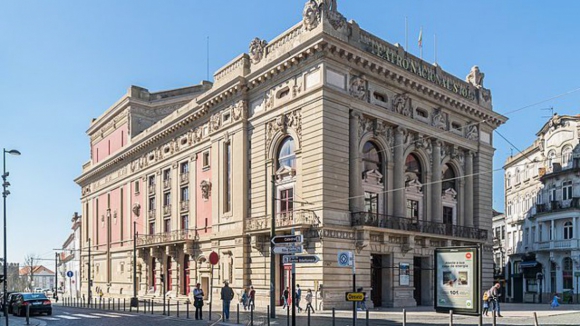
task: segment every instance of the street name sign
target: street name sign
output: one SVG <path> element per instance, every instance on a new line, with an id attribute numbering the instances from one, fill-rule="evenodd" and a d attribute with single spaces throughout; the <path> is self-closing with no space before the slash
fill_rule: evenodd
<path id="1" fill-rule="evenodd" d="M 276 246 L 289 246 L 303 243 L 303 235 L 283 235 L 279 236 L 274 236 L 271 240 L 272 243 Z"/>
<path id="2" fill-rule="evenodd" d="M 315 255 L 286 255 L 284 256 L 283 257 L 283 262 L 284 264 L 295 263 L 315 263 L 319 262 L 319 257 Z"/>
<path id="3" fill-rule="evenodd" d="M 296 246 L 292 245 L 290 246 L 275 246 L 274 249 L 274 253 L 277 254 L 287 254 L 302 253 L 303 251 L 303 246 L 301 245 Z"/>
<path id="4" fill-rule="evenodd" d="M 365 293 L 363 292 L 346 292 L 345 295 L 346 301 L 357 302 L 359 302 L 364 301 L 365 295 Z"/>

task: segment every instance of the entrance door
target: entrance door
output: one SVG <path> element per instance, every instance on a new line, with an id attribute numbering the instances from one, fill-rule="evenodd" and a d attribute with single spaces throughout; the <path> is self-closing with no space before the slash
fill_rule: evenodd
<path id="1" fill-rule="evenodd" d="M 189 255 L 184 255 L 183 269 L 184 281 L 182 282 L 183 286 L 182 294 L 187 295 L 189 294 L 190 290 L 190 274 L 189 265 L 190 267 Z"/>
<path id="2" fill-rule="evenodd" d="M 522 303 L 523 301 L 523 277 L 519 276 L 521 277 L 513 278 L 514 291 L 514 295 L 513 298 L 514 298 L 514 302 L 518 303 Z"/>
<path id="3" fill-rule="evenodd" d="M 418 306 L 422 304 L 422 296 L 421 298 L 422 286 L 421 282 L 422 278 L 421 259 L 421 257 L 414 257 L 413 262 L 413 274 L 414 294 L 414 298 Z"/>
<path id="4" fill-rule="evenodd" d="M 382 307 L 382 255 L 372 255 L 371 258 L 372 259 L 371 266 L 371 299 L 373 303 L 374 307 Z"/>

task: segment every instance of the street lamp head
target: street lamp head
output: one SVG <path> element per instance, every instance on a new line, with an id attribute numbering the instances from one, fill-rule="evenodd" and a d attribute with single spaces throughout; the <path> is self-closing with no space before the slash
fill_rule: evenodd
<path id="1" fill-rule="evenodd" d="M 4 152 L 9 154 L 18 156 L 21 155 L 21 154 L 22 153 L 17 150 L 13 149 L 11 150 L 4 150 Z"/>

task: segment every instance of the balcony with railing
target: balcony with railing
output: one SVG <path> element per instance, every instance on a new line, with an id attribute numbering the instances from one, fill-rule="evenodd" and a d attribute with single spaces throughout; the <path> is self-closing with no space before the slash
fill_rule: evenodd
<path id="1" fill-rule="evenodd" d="M 171 186 L 171 178 L 166 178 L 168 179 L 163 180 L 163 185 L 164 189 L 170 188 Z"/>
<path id="2" fill-rule="evenodd" d="M 571 210 L 580 210 L 580 197 L 574 197 L 570 200 L 556 201 L 551 201 L 548 203 L 536 204 L 536 216 L 546 214 Z"/>
<path id="3" fill-rule="evenodd" d="M 168 215 L 171 214 L 171 206 L 169 203 L 168 205 L 164 205 L 163 208 L 163 213 L 164 215 Z"/>
<path id="4" fill-rule="evenodd" d="M 183 211 L 187 211 L 189 208 L 189 200 L 185 200 L 180 202 L 180 210 Z"/>
<path id="5" fill-rule="evenodd" d="M 149 195 L 154 195 L 156 191 L 155 192 L 156 188 L 155 184 L 151 185 L 149 185 L 148 188 Z"/>
<path id="6" fill-rule="evenodd" d="M 351 224 L 353 227 L 362 226 L 370 226 L 388 229 L 430 234 L 444 236 L 449 236 L 472 239 L 483 240 L 487 239 L 488 231 L 483 229 L 440 223 L 439 222 L 425 221 L 401 217 L 397 217 L 374 213 L 364 212 L 351 213 Z"/>
<path id="7" fill-rule="evenodd" d="M 564 250 L 575 250 L 580 249 L 580 239 L 564 239 L 562 240 L 541 241 L 534 243 L 534 251 L 543 251 Z"/>
<path id="8" fill-rule="evenodd" d="M 189 172 L 183 172 L 185 173 L 180 173 L 179 175 L 181 185 L 182 184 L 184 184 L 188 182 L 189 180 Z"/>
<path id="9" fill-rule="evenodd" d="M 177 230 L 173 231 L 154 234 L 150 234 L 140 235 L 137 236 L 137 246 L 142 247 L 154 245 L 162 245 L 179 243 L 184 242 L 192 242 L 198 240 L 199 237 L 195 229 L 184 229 L 182 230 Z"/>
<path id="10" fill-rule="evenodd" d="M 148 212 L 148 217 L 149 219 L 153 219 L 155 218 L 156 210 L 154 209 L 150 209 Z"/>
<path id="11" fill-rule="evenodd" d="M 308 228 L 319 224 L 318 218 L 313 211 L 307 210 L 296 210 L 293 211 L 276 214 L 276 230 L 280 231 L 287 230 L 294 228 Z M 268 231 L 270 230 L 272 217 L 268 216 L 254 218 L 250 218 L 247 220 L 245 228 L 246 232 Z"/>

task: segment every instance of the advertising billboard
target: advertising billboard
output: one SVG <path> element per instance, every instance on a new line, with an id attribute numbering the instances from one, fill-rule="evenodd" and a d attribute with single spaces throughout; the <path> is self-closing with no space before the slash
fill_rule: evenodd
<path id="1" fill-rule="evenodd" d="M 435 283 L 434 305 L 437 312 L 449 312 L 451 309 L 456 314 L 477 315 L 481 313 L 481 296 L 480 251 L 479 247 L 448 247 L 435 249 Z"/>

